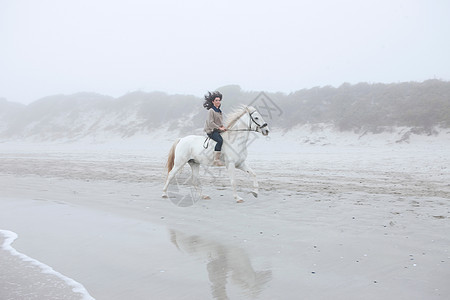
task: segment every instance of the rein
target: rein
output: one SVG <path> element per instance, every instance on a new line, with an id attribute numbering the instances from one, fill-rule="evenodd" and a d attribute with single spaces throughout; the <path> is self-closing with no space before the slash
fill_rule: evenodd
<path id="1" fill-rule="evenodd" d="M 248 132 L 249 131 L 253 131 L 257 132 L 259 128 L 260 129 L 261 129 L 267 126 L 267 123 L 262 124 L 264 125 L 259 125 L 254 119 L 252 115 L 256 112 L 256 110 L 250 113 L 250 112 L 247 107 L 247 111 L 250 117 L 249 121 L 249 125 L 248 128 L 244 129 L 227 129 L 227 131 L 244 131 Z M 252 122 L 253 121 L 257 127 L 258 128 L 254 129 L 251 128 Z"/>
<path id="2" fill-rule="evenodd" d="M 267 123 L 260 125 L 254 119 L 252 115 L 256 112 L 256 110 L 250 113 L 250 111 L 246 107 L 247 112 L 249 115 L 250 116 L 248 128 L 244 129 L 228 129 L 225 131 L 231 131 L 236 132 L 240 131 L 249 132 L 251 131 L 258 132 L 258 129 L 261 129 L 267 126 L 268 126 Z M 209 145 L 209 140 L 212 139 L 208 136 L 205 140 L 203 144 L 203 148 L 206 149 L 207 149 Z M 253 129 L 251 128 L 252 122 L 256 124 L 255 125 L 258 127 L 255 129 Z M 235 125 L 234 123 L 233 126 Z"/>

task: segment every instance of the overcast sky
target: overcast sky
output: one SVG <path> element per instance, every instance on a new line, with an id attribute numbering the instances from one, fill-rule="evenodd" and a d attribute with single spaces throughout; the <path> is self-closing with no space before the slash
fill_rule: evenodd
<path id="1" fill-rule="evenodd" d="M 338 86 L 344 83 L 421 81 L 433 78 L 450 80 L 450 0 L 379 0 L 375 1 L 299 0 L 250 0 L 192 0 L 188 1 L 160 0 L 0 0 L 0 96 L 10 101 L 28 103 L 45 96 L 57 94 L 70 94 L 82 91 L 95 92 L 116 97 L 132 91 L 160 91 L 201 96 L 207 91 L 227 84 L 238 84 L 245 90 L 289 93 L 300 89 L 327 85 Z"/>

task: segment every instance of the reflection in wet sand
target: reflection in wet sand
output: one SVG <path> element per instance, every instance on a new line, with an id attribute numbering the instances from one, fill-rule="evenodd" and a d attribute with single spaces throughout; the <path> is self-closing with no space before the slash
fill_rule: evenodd
<path id="1" fill-rule="evenodd" d="M 245 295 L 253 298 L 258 296 L 262 290 L 265 283 L 271 280 L 271 271 L 255 271 L 252 266 L 248 255 L 243 249 L 224 245 L 201 237 L 196 235 L 188 235 L 178 231 L 170 230 L 170 235 L 172 243 L 180 250 L 204 261 L 207 261 L 207 268 L 209 279 L 211 283 L 211 291 L 214 299 L 228 299 L 226 287 L 228 280 L 233 284 L 240 288 Z"/>

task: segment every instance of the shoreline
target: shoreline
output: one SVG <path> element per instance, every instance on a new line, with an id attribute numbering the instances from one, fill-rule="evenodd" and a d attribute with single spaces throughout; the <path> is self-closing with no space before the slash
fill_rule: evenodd
<path id="1" fill-rule="evenodd" d="M 85 300 L 90 300 L 94 299 L 82 285 L 74 280 L 56 271 L 52 268 L 24 254 L 17 251 L 12 245 L 18 237 L 16 233 L 6 230 L 0 229 L 0 255 L 2 263 L 2 269 L 0 272 L 0 276 L 2 284 L 1 293 L 2 298 L 8 299 L 21 298 L 25 294 L 38 294 L 40 298 L 80 299 Z"/>

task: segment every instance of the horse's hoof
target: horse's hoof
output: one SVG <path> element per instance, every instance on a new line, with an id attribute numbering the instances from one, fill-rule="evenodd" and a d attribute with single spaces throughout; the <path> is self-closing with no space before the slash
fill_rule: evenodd
<path id="1" fill-rule="evenodd" d="M 168 194 L 167 193 L 163 193 L 162 196 L 162 198 L 168 198 Z"/>
<path id="2" fill-rule="evenodd" d="M 237 198 L 236 203 L 242 203 L 245 201 L 242 199 L 238 199 Z"/>
<path id="3" fill-rule="evenodd" d="M 258 196 L 258 192 L 254 191 L 251 192 L 254 197 L 257 198 Z"/>
<path id="4" fill-rule="evenodd" d="M 207 200 L 211 199 L 211 197 L 207 195 L 202 195 L 202 199 Z"/>

